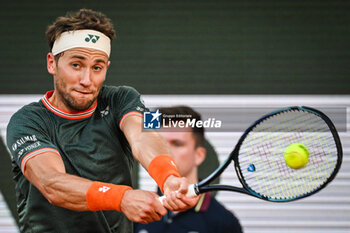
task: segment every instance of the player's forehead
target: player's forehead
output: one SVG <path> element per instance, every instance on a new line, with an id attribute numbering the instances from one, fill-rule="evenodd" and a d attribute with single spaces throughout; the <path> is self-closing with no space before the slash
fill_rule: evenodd
<path id="1" fill-rule="evenodd" d="M 77 47 L 79 48 L 73 48 L 65 51 L 62 57 L 69 60 L 76 59 L 78 59 L 84 61 L 95 61 L 107 63 L 108 62 L 108 58 L 107 54 L 99 50 L 88 48 L 83 48 Z"/>

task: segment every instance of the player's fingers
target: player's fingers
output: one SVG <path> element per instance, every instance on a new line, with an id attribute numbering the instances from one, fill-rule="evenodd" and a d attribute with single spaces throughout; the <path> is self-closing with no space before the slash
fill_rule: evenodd
<path id="1" fill-rule="evenodd" d="M 160 195 L 159 197 L 156 193 L 154 197 L 154 198 L 155 202 L 154 205 L 154 209 L 159 215 L 163 216 L 167 214 L 167 210 L 165 206 L 164 205 L 165 196 L 164 195 L 161 201 Z"/>
<path id="2" fill-rule="evenodd" d="M 196 205 L 199 199 L 199 196 L 191 197 L 184 196 L 182 199 L 183 203 L 185 203 L 186 206 L 191 208 L 192 207 Z"/>
<path id="3" fill-rule="evenodd" d="M 163 206 L 168 209 L 172 211 L 176 210 L 176 203 L 174 202 L 175 198 L 171 197 L 175 195 L 174 192 L 170 192 L 172 193 L 167 194 L 165 199 L 163 201 Z"/>
<path id="4" fill-rule="evenodd" d="M 139 223 L 140 222 L 144 224 L 155 221 L 159 221 L 162 217 L 164 215 L 162 215 L 155 210 L 151 211 L 146 211 L 141 214 L 140 215 L 140 219 Z"/>
<path id="5" fill-rule="evenodd" d="M 159 221 L 167 212 L 166 208 L 160 203 L 158 199 L 159 197 L 158 195 L 154 193 L 153 196 L 153 200 L 151 204 L 151 209 L 149 215 L 151 219 L 151 221 Z"/>
<path id="6" fill-rule="evenodd" d="M 169 204 L 170 207 L 172 211 L 177 211 L 186 209 L 186 208 L 188 205 L 182 201 L 182 198 L 185 196 L 182 194 L 180 194 L 176 192 L 172 192 L 166 199 L 166 203 Z"/>
<path id="7" fill-rule="evenodd" d="M 165 205 L 164 207 L 163 204 L 159 201 L 159 197 L 157 194 L 155 197 L 154 210 L 160 218 L 168 213 L 167 212 Z"/>
<path id="8" fill-rule="evenodd" d="M 159 200 L 159 196 L 155 193 L 152 193 L 154 200 L 153 205 L 153 209 L 155 213 L 158 216 L 155 216 L 155 220 L 160 220 L 162 217 L 163 216 L 167 214 L 167 210 Z"/>
<path id="9" fill-rule="evenodd" d="M 149 223 L 150 222 L 157 221 L 161 220 L 162 216 L 162 215 L 157 212 L 154 212 L 150 217 Z"/>
<path id="10" fill-rule="evenodd" d="M 177 191 L 178 195 L 178 198 L 181 198 L 181 195 L 179 194 L 186 194 L 188 192 L 188 188 L 189 184 L 187 181 L 187 179 L 183 178 L 182 177 L 179 181 L 179 187 Z"/>
<path id="11" fill-rule="evenodd" d="M 199 199 L 199 196 L 191 197 L 186 196 L 188 195 L 178 195 L 177 193 L 177 197 L 179 202 L 176 203 L 180 203 L 180 202 L 182 203 L 177 205 L 182 209 L 180 210 L 183 210 L 191 208 L 196 205 Z"/>
<path id="12" fill-rule="evenodd" d="M 139 207 L 139 212 L 140 220 L 139 222 L 143 223 L 147 223 L 155 221 L 159 221 L 167 212 L 167 211 L 164 206 L 162 206 L 158 199 L 159 196 L 152 192 L 148 192 L 150 193 L 147 193 L 148 198 L 144 197 L 144 203 L 140 209 Z"/>

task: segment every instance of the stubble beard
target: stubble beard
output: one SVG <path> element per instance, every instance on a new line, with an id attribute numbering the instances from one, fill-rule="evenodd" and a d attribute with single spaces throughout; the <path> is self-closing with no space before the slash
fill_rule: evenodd
<path id="1" fill-rule="evenodd" d="M 89 100 L 87 100 L 81 103 L 82 102 L 79 102 L 67 92 L 65 90 L 65 84 L 64 84 L 59 81 L 57 81 L 56 84 L 56 90 L 65 106 L 67 106 L 71 111 L 75 112 L 79 112 L 84 111 L 88 109 L 93 105 L 96 100 L 98 95 Z M 97 92 L 98 94 L 101 88 L 101 87 L 97 90 Z"/>

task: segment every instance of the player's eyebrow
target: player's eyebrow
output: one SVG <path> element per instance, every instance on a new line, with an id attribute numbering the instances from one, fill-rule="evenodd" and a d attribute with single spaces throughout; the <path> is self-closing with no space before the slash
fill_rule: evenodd
<path id="1" fill-rule="evenodd" d="M 82 59 L 80 60 L 85 60 L 87 59 L 83 56 L 76 55 L 72 55 L 70 58 L 72 59 L 73 58 Z"/>
<path id="2" fill-rule="evenodd" d="M 108 62 L 103 59 L 96 59 L 95 62 L 97 63 L 101 62 L 105 64 Z"/>
<path id="3" fill-rule="evenodd" d="M 73 55 L 70 57 L 71 59 L 74 58 L 84 60 L 85 60 L 87 59 L 83 56 L 77 55 Z M 106 60 L 102 59 L 96 59 L 95 62 L 98 63 L 102 62 L 102 63 L 106 64 L 108 62 Z"/>

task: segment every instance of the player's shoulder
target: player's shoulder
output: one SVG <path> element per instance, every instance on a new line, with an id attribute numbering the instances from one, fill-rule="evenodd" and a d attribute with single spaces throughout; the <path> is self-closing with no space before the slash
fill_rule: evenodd
<path id="1" fill-rule="evenodd" d="M 11 120 L 22 119 L 32 119 L 36 117 L 37 116 L 41 115 L 40 113 L 46 110 L 41 106 L 43 105 L 38 102 L 35 102 L 25 105 L 15 112 L 11 117 L 10 122 Z"/>
<path id="2" fill-rule="evenodd" d="M 24 126 L 36 128 L 36 127 L 43 126 L 44 124 L 46 114 L 43 105 L 38 102 L 34 102 L 26 105 L 22 107 L 12 115 L 7 126 L 7 134 L 11 136 L 11 132 L 15 132 L 19 129 L 20 129 Z"/>
<path id="3" fill-rule="evenodd" d="M 99 98 L 99 103 L 106 103 L 109 105 L 114 106 L 118 106 L 130 103 L 134 100 L 136 100 L 140 99 L 140 95 L 137 91 L 137 90 L 132 87 L 128 86 L 103 86 L 100 93 Z"/>
<path id="4" fill-rule="evenodd" d="M 104 97 L 114 95 L 121 95 L 126 94 L 131 92 L 138 93 L 136 89 L 130 86 L 112 86 L 104 85 L 101 90 L 101 96 Z"/>

